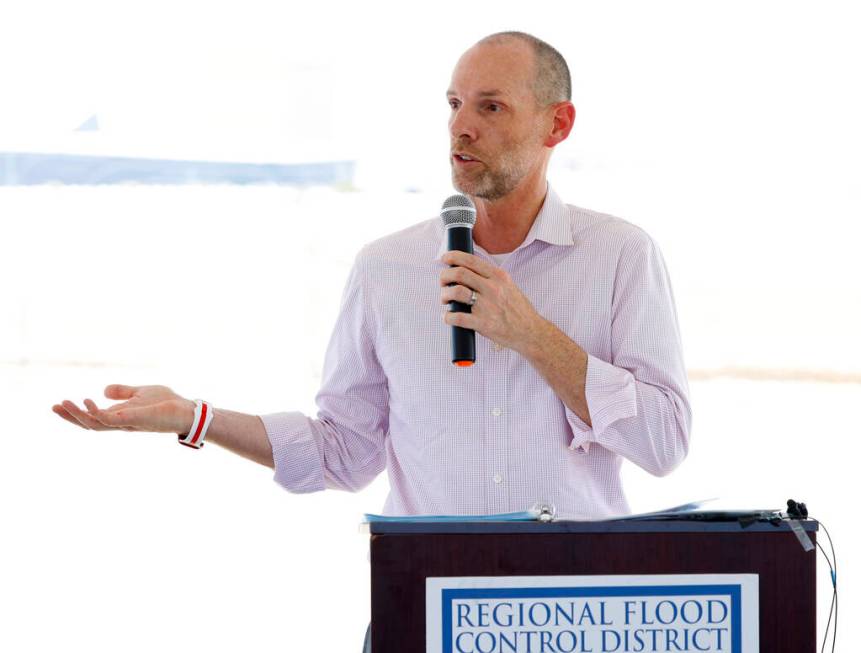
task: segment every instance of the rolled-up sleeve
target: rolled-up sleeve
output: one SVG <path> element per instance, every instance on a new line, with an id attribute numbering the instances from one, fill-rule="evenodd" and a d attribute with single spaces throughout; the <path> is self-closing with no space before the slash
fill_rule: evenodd
<path id="1" fill-rule="evenodd" d="M 363 249 L 357 257 L 349 275 L 342 299 L 341 309 L 326 351 L 321 387 L 316 396 L 318 411 L 316 419 L 297 412 L 286 412 L 261 415 L 273 452 L 275 468 L 274 481 L 289 491 L 299 493 L 319 491 L 329 488 L 356 491 L 368 485 L 385 467 L 385 441 L 388 431 L 388 390 L 386 378 L 376 356 L 376 330 L 372 294 L 366 272 L 367 267 Z"/>
<path id="2" fill-rule="evenodd" d="M 645 232 L 638 230 L 622 249 L 614 284 L 611 323 L 611 360 L 606 361 L 590 354 L 587 363 L 585 392 L 592 427 L 566 406 L 566 416 L 574 434 L 569 448 L 579 454 L 587 454 L 591 443 L 596 443 L 628 459 L 652 474 L 663 477 L 683 461 L 688 453 L 692 418 L 687 377 L 672 287 L 660 249 Z"/>

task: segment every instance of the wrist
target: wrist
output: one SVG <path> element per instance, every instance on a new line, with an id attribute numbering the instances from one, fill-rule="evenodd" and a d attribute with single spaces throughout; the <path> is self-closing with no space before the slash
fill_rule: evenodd
<path id="1" fill-rule="evenodd" d="M 187 433 L 182 433 L 178 434 L 178 440 L 180 444 L 190 447 L 198 449 L 203 447 L 206 434 L 214 416 L 212 407 L 209 403 L 200 399 L 194 401 L 195 407 L 192 423 Z"/>
<path id="2" fill-rule="evenodd" d="M 179 407 L 178 430 L 176 431 L 178 435 L 187 435 L 193 425 L 196 407 L 196 403 L 195 401 L 183 398 L 179 403 Z"/>
<path id="3" fill-rule="evenodd" d="M 539 356 L 550 338 L 552 337 L 553 331 L 557 329 L 553 323 L 540 316 L 538 316 L 533 327 L 529 329 L 521 347 L 520 353 L 530 361 Z"/>

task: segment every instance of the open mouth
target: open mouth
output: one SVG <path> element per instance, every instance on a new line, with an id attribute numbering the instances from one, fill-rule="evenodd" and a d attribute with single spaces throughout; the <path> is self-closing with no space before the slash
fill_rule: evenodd
<path id="1" fill-rule="evenodd" d="M 461 164 L 480 163 L 479 160 L 466 154 L 454 153 L 452 156 L 453 160 Z"/>

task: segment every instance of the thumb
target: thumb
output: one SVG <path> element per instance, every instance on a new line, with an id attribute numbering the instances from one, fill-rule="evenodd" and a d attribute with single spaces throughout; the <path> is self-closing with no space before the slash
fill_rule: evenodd
<path id="1" fill-rule="evenodd" d="M 104 393 L 107 398 L 114 399 L 128 399 L 132 398 L 139 388 L 135 386 L 130 386 L 118 384 L 113 384 L 106 386 Z"/>

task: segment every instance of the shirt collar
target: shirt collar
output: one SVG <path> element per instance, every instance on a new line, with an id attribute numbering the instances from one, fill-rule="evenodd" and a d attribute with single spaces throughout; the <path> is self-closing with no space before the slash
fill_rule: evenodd
<path id="1" fill-rule="evenodd" d="M 535 240 L 540 240 L 551 244 L 563 246 L 575 244 L 572 233 L 572 226 L 568 217 L 568 211 L 566 206 L 558 195 L 548 183 L 545 199 L 525 239 L 514 251 L 527 247 Z M 441 241 L 437 256 L 437 260 L 441 258 L 447 249 L 446 229 L 442 227 Z"/>

